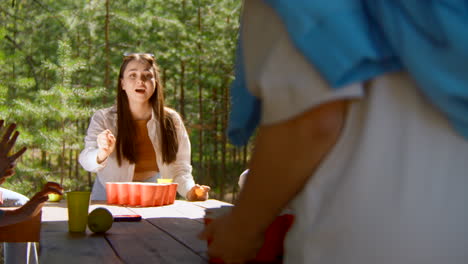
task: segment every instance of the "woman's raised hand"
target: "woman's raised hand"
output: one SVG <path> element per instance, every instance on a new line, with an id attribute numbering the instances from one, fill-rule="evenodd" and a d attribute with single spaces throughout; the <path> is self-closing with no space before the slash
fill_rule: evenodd
<path id="1" fill-rule="evenodd" d="M 116 139 L 112 133 L 109 129 L 106 129 L 97 136 L 97 140 L 98 148 L 99 148 L 97 158 L 97 162 L 100 163 L 104 162 L 110 154 L 114 151 L 116 140 Z"/>
<path id="2" fill-rule="evenodd" d="M 25 146 L 17 152 L 11 155 L 9 154 L 15 143 L 20 132 L 16 131 L 16 124 L 11 124 L 5 129 L 3 120 L 0 120 L 0 135 L 3 134 L 0 141 L 0 185 L 5 181 L 7 177 L 14 175 L 14 170 L 16 163 L 16 159 L 20 157 L 26 150 Z M 13 130 L 15 132 L 12 137 Z"/>

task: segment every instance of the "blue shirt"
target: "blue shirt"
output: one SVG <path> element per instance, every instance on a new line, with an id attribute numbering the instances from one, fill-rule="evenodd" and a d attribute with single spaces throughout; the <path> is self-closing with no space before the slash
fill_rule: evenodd
<path id="1" fill-rule="evenodd" d="M 464 34 L 468 26 L 468 2 L 456 0 L 341 0 L 327 1 L 305 0 L 263 0 L 273 8 L 284 23 L 292 42 L 308 61 L 313 64 L 334 90 L 354 82 L 362 82 L 387 72 L 402 70 L 409 72 L 428 101 L 445 115 L 458 133 L 468 139 L 468 66 L 468 34 Z M 239 45 L 236 66 L 236 79 L 231 87 L 232 105 L 228 134 L 233 144 L 242 145 L 246 143 L 260 120 L 260 101 L 248 92 L 245 81 L 241 45 Z"/>

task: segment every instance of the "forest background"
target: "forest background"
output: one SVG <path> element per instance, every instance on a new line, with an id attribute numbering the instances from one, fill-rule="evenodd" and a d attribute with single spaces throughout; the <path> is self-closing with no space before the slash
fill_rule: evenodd
<path id="1" fill-rule="evenodd" d="M 45 180 L 62 183 L 66 190 L 89 190 L 96 176 L 82 169 L 78 162 L 78 157 L 84 145 L 84 138 L 91 117 L 95 110 L 114 105 L 118 72 L 124 52 L 148 52 L 154 54 L 161 70 L 167 105 L 177 110 L 183 117 L 191 140 L 193 174 L 196 182 L 212 186 L 211 197 L 232 202 L 238 191 L 237 181 L 241 172 L 246 168 L 250 147 L 237 148 L 229 144 L 225 133 L 229 114 L 229 88 L 233 79 L 234 57 L 239 25 L 241 1 L 234 0 L 18 0 L 2 0 L 0 6 L 0 117 L 10 123 L 15 121 L 21 134 L 16 147 L 27 146 L 28 150 L 18 162 L 16 175 L 11 178 L 2 186 L 29 196 L 40 189 Z"/>

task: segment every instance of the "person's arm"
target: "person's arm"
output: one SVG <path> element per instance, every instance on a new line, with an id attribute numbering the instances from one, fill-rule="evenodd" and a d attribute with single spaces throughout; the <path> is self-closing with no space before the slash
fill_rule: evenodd
<path id="1" fill-rule="evenodd" d="M 80 163 L 85 170 L 92 172 L 96 172 L 104 168 L 107 164 L 107 159 L 103 160 L 99 163 L 98 160 L 99 149 L 98 142 L 98 136 L 102 133 L 108 129 L 105 124 L 105 116 L 101 109 L 95 113 L 91 119 L 87 132 L 85 139 L 85 147 L 81 153 L 80 152 L 79 161 Z"/>
<path id="2" fill-rule="evenodd" d="M 213 257 L 220 257 L 227 261 L 244 261 L 253 257 L 261 244 L 263 233 L 269 225 L 291 199 L 300 192 L 321 162 L 338 140 L 344 124 L 347 105 L 346 101 L 335 101 L 314 108 L 290 120 L 275 124 L 261 126 L 255 142 L 255 149 L 249 166 L 250 170 L 244 186 L 231 213 L 209 225 L 202 235 L 204 239 L 212 238 L 208 253 Z"/>
<path id="3" fill-rule="evenodd" d="M 62 195 L 63 189 L 59 184 L 50 182 L 45 185 L 41 191 L 37 193 L 24 205 L 17 209 L 9 211 L 3 211 L 3 214 L 0 218 L 0 226 L 6 226 L 14 224 L 28 220 L 32 218 L 38 214 L 41 210 L 44 204 L 48 199 L 48 194 L 53 193 Z"/>
<path id="4" fill-rule="evenodd" d="M 174 173 L 174 181 L 179 183 L 179 187 L 182 183 L 181 194 L 185 191 L 185 195 L 182 195 L 189 201 L 206 201 L 209 197 L 209 191 L 212 189 L 208 186 L 204 185 L 195 184 L 191 172 L 190 158 L 191 152 L 190 140 L 182 120 L 177 114 L 177 120 L 176 124 L 179 141 L 179 151 L 177 155 L 177 159 L 175 162 L 174 167 L 176 171 L 180 169 L 180 173 Z M 190 170 L 187 169 L 190 165 Z"/>
<path id="5" fill-rule="evenodd" d="M 178 152 L 176 156 L 176 160 L 170 164 L 164 164 L 164 174 L 171 175 L 174 182 L 178 183 L 178 191 L 180 195 L 190 201 L 203 201 L 208 199 L 209 196 L 210 186 L 195 184 L 192 174 L 191 157 L 191 149 L 190 140 L 182 119 L 176 111 L 172 111 L 168 113 L 173 119 L 176 128 L 179 144 Z"/>

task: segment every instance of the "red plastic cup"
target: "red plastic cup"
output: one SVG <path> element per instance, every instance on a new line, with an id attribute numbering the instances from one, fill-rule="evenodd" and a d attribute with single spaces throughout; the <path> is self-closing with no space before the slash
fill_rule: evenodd
<path id="1" fill-rule="evenodd" d="M 280 260 L 282 258 L 284 250 L 284 240 L 287 233 L 293 222 L 294 216 L 290 214 L 285 214 L 277 217 L 270 225 L 267 229 L 265 233 L 265 237 L 263 246 L 259 250 L 255 259 L 255 261 L 268 263 Z"/>
<path id="2" fill-rule="evenodd" d="M 128 183 L 120 182 L 118 182 L 117 184 L 116 182 L 118 194 L 118 204 L 121 205 L 125 205 L 129 204 L 129 188 Z"/>
<path id="3" fill-rule="evenodd" d="M 117 204 L 118 202 L 118 195 L 117 184 L 113 182 L 107 182 L 106 184 L 106 188 L 107 204 Z"/>
<path id="4" fill-rule="evenodd" d="M 178 184 L 177 183 L 173 183 L 169 185 L 168 192 L 167 197 L 168 195 L 168 203 L 166 204 L 173 204 L 175 200 L 176 197 Z"/>
<path id="5" fill-rule="evenodd" d="M 162 197 L 162 201 L 163 201 L 162 205 L 167 205 L 169 204 L 169 200 L 170 184 L 162 184 L 162 191 L 163 189 Z"/>
<path id="6" fill-rule="evenodd" d="M 128 183 L 129 189 L 129 205 L 132 206 L 137 206 L 141 205 L 141 188 L 142 184 L 133 182 L 134 183 Z"/>
<path id="7" fill-rule="evenodd" d="M 156 184 L 155 193 L 153 200 L 153 206 L 159 206 L 163 205 L 164 199 L 164 192 L 165 188 L 163 184 Z"/>
<path id="8" fill-rule="evenodd" d="M 154 183 L 141 183 L 141 201 L 140 205 L 144 207 L 149 207 L 154 205 L 154 198 L 156 191 L 156 184 Z"/>

